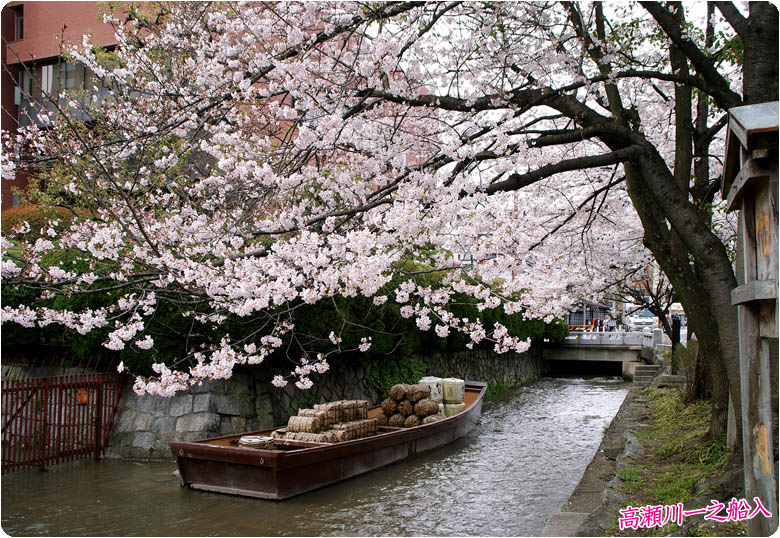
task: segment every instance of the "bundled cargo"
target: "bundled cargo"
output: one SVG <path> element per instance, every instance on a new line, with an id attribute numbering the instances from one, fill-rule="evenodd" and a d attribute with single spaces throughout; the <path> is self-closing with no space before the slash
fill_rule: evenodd
<path id="1" fill-rule="evenodd" d="M 430 389 L 428 385 L 424 384 L 415 384 L 408 387 L 406 391 L 406 398 L 413 404 L 422 399 L 430 397 Z"/>
<path id="2" fill-rule="evenodd" d="M 443 403 L 463 403 L 465 396 L 465 384 L 464 380 L 456 378 L 446 378 L 441 380 Z"/>
<path id="3" fill-rule="evenodd" d="M 324 411 L 313 409 L 298 409 L 298 416 L 309 417 L 315 417 L 319 419 L 322 425 L 322 429 L 325 430 L 329 429 L 332 424 L 329 420 L 326 412 Z"/>
<path id="4" fill-rule="evenodd" d="M 408 400 L 404 400 L 399 402 L 397 406 L 397 412 L 401 414 L 405 417 L 413 414 L 413 404 Z"/>
<path id="5" fill-rule="evenodd" d="M 420 418 L 424 418 L 431 415 L 437 414 L 439 411 L 439 405 L 427 397 L 418 401 L 414 406 L 414 414 Z"/>
<path id="6" fill-rule="evenodd" d="M 313 416 L 291 416 L 288 421 L 287 428 L 289 432 L 312 433 L 320 433 L 323 429 L 323 425 L 319 417 Z"/>
<path id="7" fill-rule="evenodd" d="M 287 432 L 282 439 L 299 441 L 323 443 L 329 443 L 338 442 L 341 432 L 337 432 L 333 430 L 329 430 L 321 433 L 295 432 Z"/>
<path id="8" fill-rule="evenodd" d="M 462 403 L 444 403 L 444 416 L 449 417 L 461 412 L 466 408 L 465 404 L 461 402 Z"/>
<path id="9" fill-rule="evenodd" d="M 437 413 L 437 414 L 426 417 L 422 420 L 422 424 L 427 424 L 441 420 L 445 418 L 444 415 Z"/>
<path id="10" fill-rule="evenodd" d="M 407 417 L 404 422 L 404 427 L 412 427 L 417 426 L 421 424 L 421 420 L 419 416 L 412 414 Z"/>
<path id="11" fill-rule="evenodd" d="M 390 398 L 389 398 L 381 402 L 381 406 L 383 414 L 389 417 L 396 413 L 397 407 L 397 402 Z"/>
<path id="12" fill-rule="evenodd" d="M 383 401 L 381 405 L 383 413 L 380 417 L 380 424 L 395 427 L 411 427 L 421 424 L 425 418 L 436 415 L 444 419 L 444 410 L 443 405 L 431 399 L 432 392 L 430 384 L 422 382 L 414 385 L 399 384 L 392 387 L 390 393 L 390 398 Z M 440 388 L 438 382 L 439 378 L 430 378 L 437 380 L 435 387 Z"/>
<path id="13" fill-rule="evenodd" d="M 429 398 L 437 403 L 442 402 L 442 390 L 441 383 L 442 379 L 438 377 L 431 376 L 427 376 L 422 378 L 419 382 L 419 384 L 426 384 L 429 388 L 430 394 Z"/>
<path id="14" fill-rule="evenodd" d="M 326 423 L 330 425 L 342 422 L 342 409 L 341 402 L 328 402 L 330 403 L 316 404 L 314 406 L 314 410 L 320 411 L 324 411 L 326 414 Z"/>
<path id="15" fill-rule="evenodd" d="M 399 413 L 396 413 L 388 418 L 388 426 L 395 427 L 403 427 L 405 420 L 405 416 Z"/>
<path id="16" fill-rule="evenodd" d="M 355 410 L 355 416 L 356 420 L 364 420 L 368 419 L 368 400 L 354 400 Z"/>
<path id="17" fill-rule="evenodd" d="M 364 419 L 347 422 L 344 422 L 334 425 L 334 430 L 336 430 L 345 432 L 346 440 L 358 439 L 371 436 L 376 435 L 377 431 L 377 419 L 374 418 L 370 419 Z"/>
<path id="18" fill-rule="evenodd" d="M 362 420 L 367 418 L 367 414 L 368 402 L 364 400 L 344 400 L 340 402 L 337 402 L 341 404 L 341 422 L 349 422 L 357 420 Z"/>
<path id="19" fill-rule="evenodd" d="M 406 398 L 406 392 L 409 385 L 403 384 L 397 384 L 391 388 L 390 393 L 390 398 L 396 402 L 400 402 Z"/>

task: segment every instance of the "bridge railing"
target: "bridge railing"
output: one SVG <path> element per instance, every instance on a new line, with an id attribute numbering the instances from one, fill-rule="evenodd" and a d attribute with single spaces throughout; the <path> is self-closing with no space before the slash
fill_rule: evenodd
<path id="1" fill-rule="evenodd" d="M 639 332 L 571 332 L 562 343 L 567 344 L 599 346 L 635 346 L 652 347 L 653 343 L 653 334 L 646 335 Z M 649 340 L 645 340 L 649 335 Z"/>

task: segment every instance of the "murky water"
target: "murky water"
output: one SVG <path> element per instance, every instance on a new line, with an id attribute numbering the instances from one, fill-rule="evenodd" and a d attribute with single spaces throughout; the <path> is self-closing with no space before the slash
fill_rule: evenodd
<path id="1" fill-rule="evenodd" d="M 441 449 L 351 480 L 281 502 L 265 501 L 189 490 L 178 486 L 174 463 L 141 463 L 114 461 L 85 461 L 50 468 L 48 472 L 26 471 L 2 477 L 2 530 L 12 536 L 182 536 L 422 536 L 534 536 L 540 533 L 545 520 L 566 502 L 600 443 L 603 432 L 623 400 L 629 385 L 618 378 L 572 379 L 546 378 L 484 405 L 481 423 L 471 434 Z"/>

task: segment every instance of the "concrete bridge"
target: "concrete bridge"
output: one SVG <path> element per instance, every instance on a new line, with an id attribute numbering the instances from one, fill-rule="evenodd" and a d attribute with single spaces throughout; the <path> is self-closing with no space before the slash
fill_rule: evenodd
<path id="1" fill-rule="evenodd" d="M 645 332 L 571 332 L 567 338 L 560 342 L 546 344 L 543 353 L 544 358 L 554 366 L 557 361 L 567 361 L 567 365 L 586 367 L 588 363 L 614 363 L 611 371 L 617 373 L 618 362 L 620 365 L 620 373 L 625 377 L 632 378 L 637 365 L 653 362 L 655 355 L 670 347 L 670 342 L 660 329 Z M 609 365 L 603 364 L 601 370 Z"/>

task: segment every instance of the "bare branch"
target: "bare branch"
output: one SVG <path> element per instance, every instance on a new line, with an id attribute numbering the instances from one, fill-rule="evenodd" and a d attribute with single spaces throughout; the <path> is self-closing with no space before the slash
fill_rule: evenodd
<path id="1" fill-rule="evenodd" d="M 736 32 L 741 36 L 747 31 L 747 19 L 739 11 L 732 2 L 718 1 L 714 1 L 713 3 Z"/>

